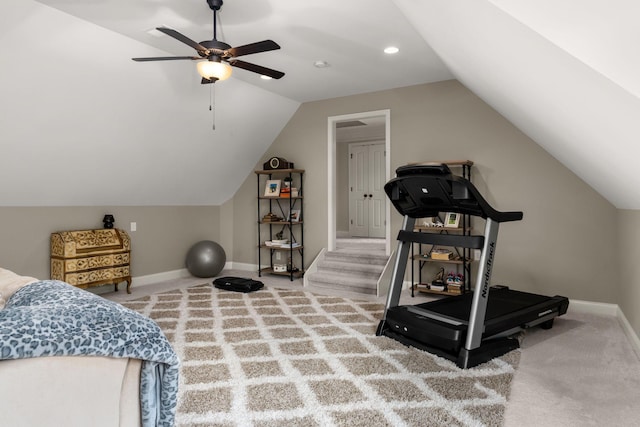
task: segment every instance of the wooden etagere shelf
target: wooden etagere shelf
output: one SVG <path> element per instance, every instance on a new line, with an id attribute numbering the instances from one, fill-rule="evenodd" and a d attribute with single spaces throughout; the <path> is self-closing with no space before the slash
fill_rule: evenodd
<path id="1" fill-rule="evenodd" d="M 464 292 L 457 293 L 448 291 L 442 291 L 430 289 L 428 288 L 429 284 L 425 283 L 415 283 L 413 286 L 413 290 L 418 292 L 432 294 L 449 296 L 456 295 L 460 295 Z"/>
<path id="2" fill-rule="evenodd" d="M 271 274 L 283 276 L 288 276 L 290 280 L 304 276 L 304 258 L 303 185 L 304 169 L 274 169 L 272 170 L 256 170 L 257 184 L 258 262 L 259 267 L 258 274 Z M 267 245 L 275 240 L 283 240 L 288 243 Z M 267 260 L 268 268 L 262 265 Z"/>
<path id="3" fill-rule="evenodd" d="M 438 259 L 430 257 L 436 247 L 431 245 L 414 243 L 411 250 L 412 269 L 411 267 L 412 296 L 417 292 L 439 295 L 458 295 L 470 291 L 472 251 L 468 248 L 450 248 L 453 255 L 451 259 Z M 457 273 L 463 274 L 464 278 L 456 288 L 451 291 L 446 289 L 443 291 L 430 289 L 430 280 L 424 277 L 423 268 L 428 265 L 448 265 L 454 267 Z M 427 233 L 456 234 L 471 235 L 471 224 L 469 215 L 460 215 L 459 226 L 451 227 L 416 224 L 414 231 Z M 436 164 L 445 164 L 450 167 L 461 168 L 463 178 L 471 180 L 471 169 L 473 162 L 469 160 L 456 160 L 458 161 L 437 162 Z M 426 162 L 414 164 L 434 164 L 433 162 Z M 447 273 L 445 268 L 444 276 L 446 280 Z M 438 218 L 444 223 L 444 218 Z"/>

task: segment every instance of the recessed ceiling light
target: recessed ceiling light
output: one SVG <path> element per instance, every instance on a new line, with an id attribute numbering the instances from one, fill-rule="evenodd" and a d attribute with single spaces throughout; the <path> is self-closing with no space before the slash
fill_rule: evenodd
<path id="1" fill-rule="evenodd" d="M 272 77 L 265 75 L 261 75 L 260 78 L 264 80 L 271 80 L 272 78 Z"/>
<path id="2" fill-rule="evenodd" d="M 394 54 L 399 52 L 399 48 L 398 48 L 394 46 L 390 46 L 384 49 L 384 53 L 389 54 Z"/>
<path id="3" fill-rule="evenodd" d="M 322 60 L 319 60 L 314 62 L 314 66 L 317 68 L 326 68 L 330 66 L 331 65 L 327 62 Z"/>

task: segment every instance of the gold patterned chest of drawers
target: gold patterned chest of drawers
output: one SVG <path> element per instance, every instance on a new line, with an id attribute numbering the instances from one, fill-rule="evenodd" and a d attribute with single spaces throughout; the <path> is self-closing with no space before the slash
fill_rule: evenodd
<path id="1" fill-rule="evenodd" d="M 70 284 L 81 288 L 85 288 L 107 284 L 114 284 L 117 292 L 119 282 L 127 281 L 127 293 L 131 293 L 130 254 L 131 250 L 130 239 L 126 232 L 120 229 L 97 229 L 92 230 L 64 231 L 52 233 L 50 243 L 51 252 L 50 269 L 51 279 L 64 281 Z"/>

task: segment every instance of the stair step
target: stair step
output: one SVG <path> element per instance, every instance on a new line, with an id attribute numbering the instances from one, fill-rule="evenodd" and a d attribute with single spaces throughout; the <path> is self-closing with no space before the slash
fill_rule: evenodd
<path id="1" fill-rule="evenodd" d="M 384 269 L 384 265 L 380 264 L 371 264 L 351 263 L 340 260 L 327 259 L 325 258 L 318 263 L 318 271 L 339 273 L 359 276 L 374 277 L 377 279 L 382 273 Z"/>
<path id="2" fill-rule="evenodd" d="M 335 261 L 346 263 L 363 264 L 372 264 L 385 265 L 389 257 L 383 253 L 385 252 L 377 253 L 362 253 L 361 251 L 340 250 L 336 251 L 329 251 L 325 253 L 325 259 Z"/>
<path id="3" fill-rule="evenodd" d="M 364 238 L 360 239 L 355 238 L 351 239 L 346 239 L 340 238 L 336 240 L 336 249 L 354 248 L 359 249 L 365 251 L 384 251 L 386 245 L 384 239 L 368 239 Z"/>
<path id="4" fill-rule="evenodd" d="M 351 238 L 349 239 L 339 239 L 335 242 L 338 249 L 325 252 L 322 259 L 318 260 L 316 272 L 304 274 L 307 284 L 312 287 L 336 290 L 345 292 L 377 295 L 377 283 L 388 261 L 389 256 L 385 254 L 385 239 L 367 239 Z"/>
<path id="5" fill-rule="evenodd" d="M 317 272 L 306 275 L 311 286 L 354 292 L 370 294 L 375 294 L 377 290 L 377 278 L 369 278 L 357 277 L 353 275 L 346 275 L 327 272 Z"/>

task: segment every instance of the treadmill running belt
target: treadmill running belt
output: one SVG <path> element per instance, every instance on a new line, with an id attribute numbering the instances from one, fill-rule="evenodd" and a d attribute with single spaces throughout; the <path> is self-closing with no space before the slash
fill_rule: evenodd
<path id="1" fill-rule="evenodd" d="M 503 288 L 490 288 L 486 311 L 485 320 L 490 320 L 551 300 L 546 296 L 534 294 Z M 469 318 L 472 302 L 473 293 L 468 293 L 463 295 L 416 305 L 430 311 L 458 319 L 466 323 Z"/>

